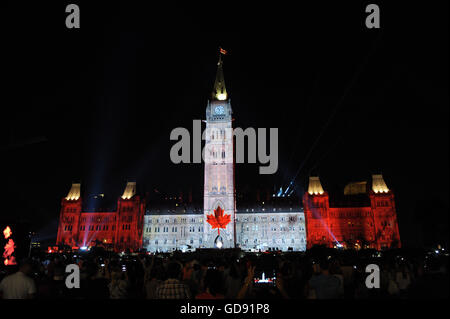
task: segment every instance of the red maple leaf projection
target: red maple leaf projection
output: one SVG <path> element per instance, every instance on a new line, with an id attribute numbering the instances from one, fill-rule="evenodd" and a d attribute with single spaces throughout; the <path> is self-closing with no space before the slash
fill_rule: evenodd
<path id="1" fill-rule="evenodd" d="M 220 236 L 220 228 L 225 229 L 226 229 L 227 224 L 231 222 L 231 215 L 224 215 L 224 210 L 219 206 L 214 210 L 214 214 L 208 215 L 207 216 L 207 222 L 211 225 L 213 229 L 217 228 L 218 229 L 218 233 Z"/>

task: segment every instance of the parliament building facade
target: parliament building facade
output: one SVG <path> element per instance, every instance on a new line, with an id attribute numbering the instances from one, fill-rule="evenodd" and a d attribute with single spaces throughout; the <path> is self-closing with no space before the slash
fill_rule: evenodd
<path id="1" fill-rule="evenodd" d="M 226 91 L 222 67 L 223 63 L 220 56 L 213 92 L 206 109 L 206 126 L 203 205 L 201 206 L 175 198 L 167 200 L 164 204 L 154 205 L 136 192 L 136 182 L 128 182 L 122 195 L 117 199 L 117 208 L 113 211 L 89 211 L 83 209 L 81 184 L 73 183 L 68 195 L 62 199 L 56 244 L 77 247 L 103 246 L 116 251 L 138 251 L 142 249 L 153 252 L 157 251 L 190 250 L 198 248 L 236 248 L 258 251 L 281 250 L 303 251 L 316 245 L 323 245 L 328 247 L 359 248 L 369 247 L 379 249 L 401 246 L 393 193 L 386 185 L 381 175 L 372 175 L 372 184 L 365 182 L 349 184 L 343 192 L 347 200 L 346 205 L 332 203 L 327 192 L 323 190 L 318 176 L 310 177 L 308 188 L 302 200 L 296 197 L 281 198 L 274 195 L 247 205 L 237 203 L 234 181 L 234 157 L 233 136 L 225 133 L 232 129 L 232 112 L 230 100 Z"/>

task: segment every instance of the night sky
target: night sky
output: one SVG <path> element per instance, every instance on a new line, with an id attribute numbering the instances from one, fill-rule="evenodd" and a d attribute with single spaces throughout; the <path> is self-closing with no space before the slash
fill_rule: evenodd
<path id="1" fill-rule="evenodd" d="M 234 127 L 279 128 L 279 169 L 275 175 L 258 175 L 258 164 L 237 164 L 236 169 L 237 192 L 285 187 L 293 180 L 298 195 L 303 194 L 309 174 L 319 174 L 324 187 L 329 193 L 343 192 L 343 186 L 352 181 L 368 180 L 372 173 L 382 173 L 387 184 L 395 193 L 401 236 L 405 245 L 416 245 L 442 235 L 448 236 L 448 122 L 449 118 L 448 73 L 448 3 L 377 2 L 381 9 L 381 30 L 365 29 L 365 2 L 351 1 L 303 3 L 295 8 L 280 3 L 277 7 L 260 4 L 247 8 L 222 5 L 222 9 L 210 7 L 118 5 L 100 1 L 55 1 L 23 2 L 3 1 L 0 5 L 1 73 L 1 144 L 3 185 L 1 219 L 27 221 L 44 236 L 55 236 L 61 198 L 67 194 L 73 181 L 81 181 L 85 198 L 90 194 L 104 193 L 114 201 L 122 192 L 127 178 L 135 179 L 142 191 L 176 195 L 191 190 L 201 200 L 203 181 L 203 164 L 172 164 L 168 154 L 174 142 L 169 140 L 170 130 L 182 126 L 192 131 L 192 119 L 205 119 L 205 109 L 214 82 L 219 45 L 229 51 L 224 60 L 225 79 L 234 113 Z M 79 3 L 81 11 L 81 30 L 65 29 L 65 5 Z"/>

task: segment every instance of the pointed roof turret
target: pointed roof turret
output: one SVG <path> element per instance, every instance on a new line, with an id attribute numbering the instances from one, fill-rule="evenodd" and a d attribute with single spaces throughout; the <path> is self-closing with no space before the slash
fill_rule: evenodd
<path id="1" fill-rule="evenodd" d="M 324 192 L 319 177 L 315 176 L 310 176 L 309 178 L 308 193 L 311 195 L 322 195 Z"/>
<path id="2" fill-rule="evenodd" d="M 372 190 L 376 193 L 388 193 L 389 191 L 389 190 L 383 178 L 382 174 L 373 174 L 372 177 Z"/>
<path id="3" fill-rule="evenodd" d="M 224 80 L 223 67 L 222 55 L 226 55 L 226 51 L 221 48 L 220 47 L 220 52 L 216 76 L 213 90 L 212 95 L 212 99 L 214 100 L 218 100 L 222 101 L 227 99 L 228 98 Z"/>
<path id="4" fill-rule="evenodd" d="M 131 199 L 136 193 L 136 182 L 127 182 L 127 184 L 123 194 L 121 197 L 123 199 Z"/>
<path id="5" fill-rule="evenodd" d="M 65 198 L 67 200 L 77 200 L 80 198 L 81 190 L 81 184 L 79 183 L 72 183 L 71 189 L 70 190 L 68 194 Z"/>

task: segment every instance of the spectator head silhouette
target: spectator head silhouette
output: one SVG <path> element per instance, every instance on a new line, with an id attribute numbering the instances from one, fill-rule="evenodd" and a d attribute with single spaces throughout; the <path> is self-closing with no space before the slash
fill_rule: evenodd
<path id="1" fill-rule="evenodd" d="M 328 271 L 330 266 L 330 264 L 327 258 L 324 258 L 320 260 L 319 264 L 321 271 Z"/>
<path id="2" fill-rule="evenodd" d="M 179 263 L 175 262 L 170 262 L 168 265 L 167 271 L 167 275 L 169 279 L 179 279 L 181 271 L 181 267 L 180 267 Z"/>
<path id="3" fill-rule="evenodd" d="M 22 259 L 19 263 L 19 271 L 25 274 L 29 274 L 32 270 L 32 261 L 30 259 L 26 258 L 24 259 Z"/>
<path id="4" fill-rule="evenodd" d="M 214 296 L 223 291 L 222 286 L 223 284 L 221 272 L 215 269 L 208 269 L 205 276 L 204 281 L 205 289 L 208 289 L 210 294 Z"/>

